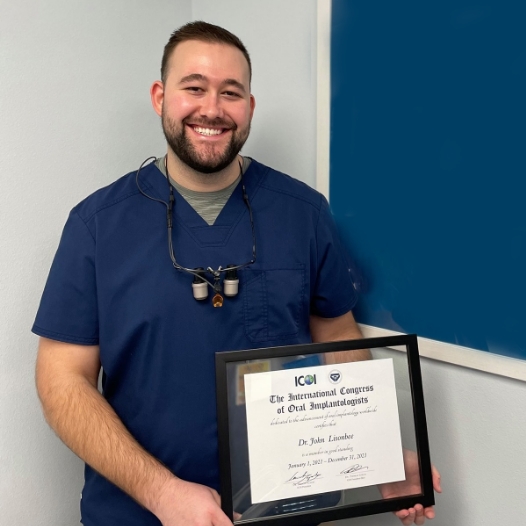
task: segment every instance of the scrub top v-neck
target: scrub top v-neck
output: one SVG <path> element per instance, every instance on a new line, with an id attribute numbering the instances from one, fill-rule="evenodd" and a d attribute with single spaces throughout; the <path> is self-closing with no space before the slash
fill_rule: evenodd
<path id="1" fill-rule="evenodd" d="M 253 160 L 243 178 L 252 208 L 257 246 L 257 263 L 239 272 L 239 295 L 226 299 L 222 308 L 214 308 L 210 301 L 197 301 L 192 297 L 191 276 L 175 269 L 168 254 L 166 207 L 143 196 L 137 188 L 134 171 L 88 197 L 72 210 L 63 232 L 33 328 L 34 333 L 52 339 L 82 345 L 98 345 L 103 369 L 103 394 L 134 438 L 180 478 L 219 489 L 214 358 L 215 352 L 311 342 L 309 319 L 312 314 L 329 318 L 349 312 L 357 299 L 347 258 L 341 248 L 327 201 L 318 193 L 302 183 Z M 173 235 L 174 249 L 179 263 L 190 268 L 243 263 L 251 258 L 252 234 L 248 212 L 238 185 L 212 227 L 176 192 Z M 81 509 L 84 526 L 128 524 L 158 526 L 158 520 L 87 465 Z M 153 164 L 141 170 L 140 185 L 148 194 L 168 201 L 168 181 Z"/>

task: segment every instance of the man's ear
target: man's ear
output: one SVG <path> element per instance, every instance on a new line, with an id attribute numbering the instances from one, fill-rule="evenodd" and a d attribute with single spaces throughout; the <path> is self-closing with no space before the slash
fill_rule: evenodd
<path id="1" fill-rule="evenodd" d="M 152 105 L 155 112 L 160 116 L 162 115 L 162 110 L 164 95 L 164 86 L 162 82 L 158 80 L 154 82 L 150 89 L 150 93 Z"/>
<path id="2" fill-rule="evenodd" d="M 251 93 L 250 95 L 250 118 L 252 119 L 256 103 L 255 98 Z"/>

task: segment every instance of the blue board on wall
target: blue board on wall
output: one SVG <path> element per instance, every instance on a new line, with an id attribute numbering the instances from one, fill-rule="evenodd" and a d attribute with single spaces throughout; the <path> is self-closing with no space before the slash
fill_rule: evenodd
<path id="1" fill-rule="evenodd" d="M 331 51 L 331 143 L 330 202 L 345 241 L 354 257 L 362 295 L 355 316 L 362 323 L 510 356 L 526 358 L 526 2 L 499 0 L 442 0 L 438 2 L 333 0 Z"/>

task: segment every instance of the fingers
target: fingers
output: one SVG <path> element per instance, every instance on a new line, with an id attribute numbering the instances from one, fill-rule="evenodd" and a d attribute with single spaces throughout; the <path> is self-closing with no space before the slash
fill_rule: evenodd
<path id="1" fill-rule="evenodd" d="M 424 513 L 426 518 L 429 519 L 434 519 L 435 517 L 435 512 L 433 506 L 430 507 L 426 508 L 425 507 Z"/>
<path id="2" fill-rule="evenodd" d="M 232 526 L 233 523 L 231 519 L 220 509 L 214 514 L 214 515 L 212 519 L 212 525 L 215 526 Z M 234 513 L 234 521 L 239 519 L 235 515 L 240 515 L 235 512 Z"/>
<path id="3" fill-rule="evenodd" d="M 395 513 L 395 514 L 401 521 L 404 526 L 408 526 L 414 523 L 415 514 L 415 510 L 414 508 L 410 508 L 407 510 L 401 510 Z"/>
<path id="4" fill-rule="evenodd" d="M 213 526 L 232 526 L 232 522 L 224 513 L 220 513 L 215 516 L 212 520 L 212 522 Z"/>
<path id="5" fill-rule="evenodd" d="M 442 492 L 441 483 L 441 478 L 440 474 L 434 465 L 432 465 L 432 474 L 433 486 L 434 490 L 440 493 Z"/>
<path id="6" fill-rule="evenodd" d="M 219 509 L 218 512 L 213 520 L 213 526 L 232 526 L 232 522 L 229 517 L 226 516 L 221 509 Z M 212 494 L 214 500 L 219 507 L 221 507 L 221 500 L 220 496 L 216 490 L 209 488 Z M 235 514 L 234 512 L 234 520 L 237 520 Z"/>
<path id="7" fill-rule="evenodd" d="M 423 525 L 426 521 L 426 519 L 433 519 L 435 515 L 433 507 L 424 508 L 421 504 L 417 504 L 412 508 L 405 510 L 401 510 L 395 513 L 395 514 L 401 521 L 404 526 L 409 526 L 413 524 L 419 526 Z"/>
<path id="8" fill-rule="evenodd" d="M 423 506 L 419 504 L 415 505 L 415 521 L 414 519 L 415 524 L 420 526 L 424 524 L 426 519 Z"/>
<path id="9" fill-rule="evenodd" d="M 221 505 L 221 500 L 219 495 L 217 491 L 211 488 L 210 489 L 210 490 L 215 501 L 220 507 Z"/>

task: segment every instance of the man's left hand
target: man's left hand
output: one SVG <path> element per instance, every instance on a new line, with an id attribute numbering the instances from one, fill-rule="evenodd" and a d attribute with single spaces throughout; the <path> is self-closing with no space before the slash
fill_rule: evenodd
<path id="1" fill-rule="evenodd" d="M 417 494 L 421 492 L 418 457 L 415 451 L 404 450 L 404 463 L 407 479 L 403 481 L 385 484 L 380 485 L 380 491 L 384 499 Z M 404 526 L 408 526 L 414 524 L 419 525 L 423 525 L 427 519 L 433 519 L 435 516 L 434 506 L 424 508 L 421 504 L 417 504 L 413 507 L 395 512 L 395 514 L 401 521 Z M 440 474 L 433 464 L 432 471 L 433 487 L 436 492 L 441 493 Z"/>

